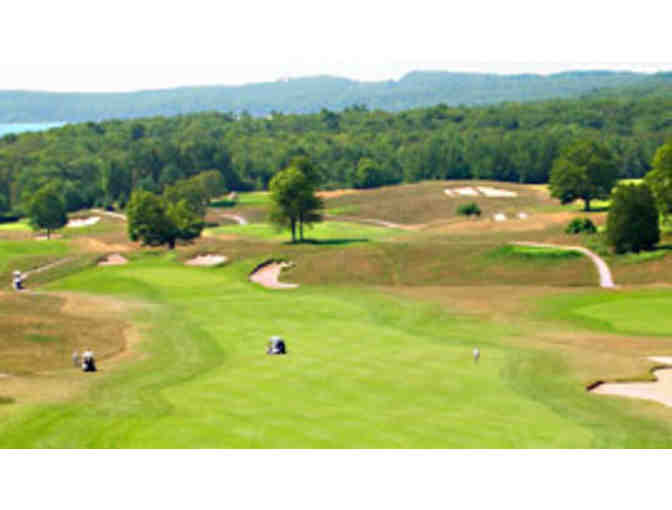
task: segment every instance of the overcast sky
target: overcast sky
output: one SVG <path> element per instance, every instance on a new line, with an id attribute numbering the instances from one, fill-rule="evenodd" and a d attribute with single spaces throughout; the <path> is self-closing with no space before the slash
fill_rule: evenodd
<path id="1" fill-rule="evenodd" d="M 364 80 L 396 79 L 411 70 L 422 69 L 508 73 L 535 72 L 544 74 L 571 69 L 630 69 L 640 71 L 672 70 L 672 2 L 649 0 L 622 2 L 595 0 L 532 1 L 514 0 L 501 1 L 463 0 L 457 2 L 416 0 L 396 4 L 391 0 L 338 0 L 330 1 L 278 0 L 271 2 L 245 1 L 95 0 L 4 1 L 0 13 L 0 52 L 0 88 L 65 91 L 114 91 L 210 84 L 236 84 L 274 80 L 284 77 L 329 74 Z"/>

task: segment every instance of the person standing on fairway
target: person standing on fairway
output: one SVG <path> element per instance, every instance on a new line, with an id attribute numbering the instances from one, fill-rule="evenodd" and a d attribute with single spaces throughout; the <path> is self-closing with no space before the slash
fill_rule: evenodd
<path id="1" fill-rule="evenodd" d="M 477 346 L 473 351 L 474 363 L 478 363 L 480 356 L 480 351 Z"/>
<path id="2" fill-rule="evenodd" d="M 23 284 L 24 277 L 23 276 L 20 271 L 17 270 L 13 272 L 13 286 L 14 290 L 19 291 L 24 289 Z"/>

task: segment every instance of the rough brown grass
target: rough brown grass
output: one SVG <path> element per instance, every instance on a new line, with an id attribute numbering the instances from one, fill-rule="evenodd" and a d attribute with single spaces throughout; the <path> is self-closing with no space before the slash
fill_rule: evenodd
<path id="1" fill-rule="evenodd" d="M 470 202 L 476 202 L 482 210 L 484 218 L 500 212 L 513 216 L 520 212 L 532 212 L 541 208 L 557 205 L 546 192 L 529 186 L 510 183 L 483 181 L 429 181 L 413 184 L 392 186 L 368 190 L 362 190 L 358 193 L 342 194 L 326 199 L 325 204 L 328 210 L 341 210 L 343 215 L 361 218 L 371 218 L 404 224 L 430 223 L 439 220 L 450 220 L 458 217 L 456 212 L 457 206 Z M 519 196 L 512 198 L 460 197 L 449 197 L 443 192 L 447 187 L 476 186 L 491 186 L 517 192 Z"/>
<path id="2" fill-rule="evenodd" d="M 125 343 L 123 332 L 125 326 L 118 316 L 120 304 L 111 305 L 112 301 L 74 296 L 62 296 L 46 295 L 26 292 L 13 294 L 5 293 L 0 294 L 0 315 L 2 319 L 2 335 L 0 339 L 0 372 L 11 374 L 33 374 L 51 370 L 63 369 L 72 366 L 71 357 L 73 351 L 81 352 L 86 348 L 92 349 L 101 360 L 123 351 Z M 101 313 L 101 307 L 106 310 L 105 314 Z"/>

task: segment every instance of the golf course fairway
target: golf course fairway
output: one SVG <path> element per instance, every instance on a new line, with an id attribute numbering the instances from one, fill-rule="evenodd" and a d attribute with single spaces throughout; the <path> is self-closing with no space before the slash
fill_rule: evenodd
<path id="1" fill-rule="evenodd" d="M 560 352 L 521 346 L 521 339 L 532 333 L 522 324 L 495 322 L 369 288 L 341 286 L 306 286 L 284 291 L 266 289 L 248 282 L 247 275 L 259 260 L 247 260 L 216 268 L 185 267 L 170 253 L 144 253 L 125 266 L 93 267 L 58 280 L 42 289 L 47 292 L 101 295 L 135 304 L 126 314 L 143 335 L 132 359 L 108 368 L 103 360 L 100 373 L 80 375 L 94 380 L 80 395 L 62 402 L 20 402 L 0 407 L 0 448 L 668 448 L 672 447 L 672 423 L 641 411 L 652 404 L 590 395 L 583 387 Z M 269 336 L 280 335 L 287 341 L 288 356 L 267 356 L 264 349 Z M 481 349 L 481 360 L 475 364 L 470 354 L 476 345 Z"/>

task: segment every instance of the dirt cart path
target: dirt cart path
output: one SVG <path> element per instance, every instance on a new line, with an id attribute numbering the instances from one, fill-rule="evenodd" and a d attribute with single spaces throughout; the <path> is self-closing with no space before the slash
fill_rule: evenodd
<path id="1" fill-rule="evenodd" d="M 93 209 L 90 211 L 100 214 L 119 219 L 123 221 L 127 221 L 127 217 L 125 214 L 108 211 L 101 209 Z"/>
<path id="2" fill-rule="evenodd" d="M 248 225 L 249 223 L 246 218 L 240 215 L 232 214 L 220 214 L 219 216 L 223 218 L 226 218 L 231 219 L 235 221 L 240 225 Z"/>
<path id="3" fill-rule="evenodd" d="M 514 245 L 526 246 L 544 248 L 555 248 L 579 252 L 589 257 L 596 267 L 598 271 L 600 279 L 600 287 L 605 288 L 615 288 L 612 274 L 610 269 L 605 261 L 595 253 L 583 247 L 575 246 L 556 245 L 556 244 L 528 242 L 513 242 Z"/>

